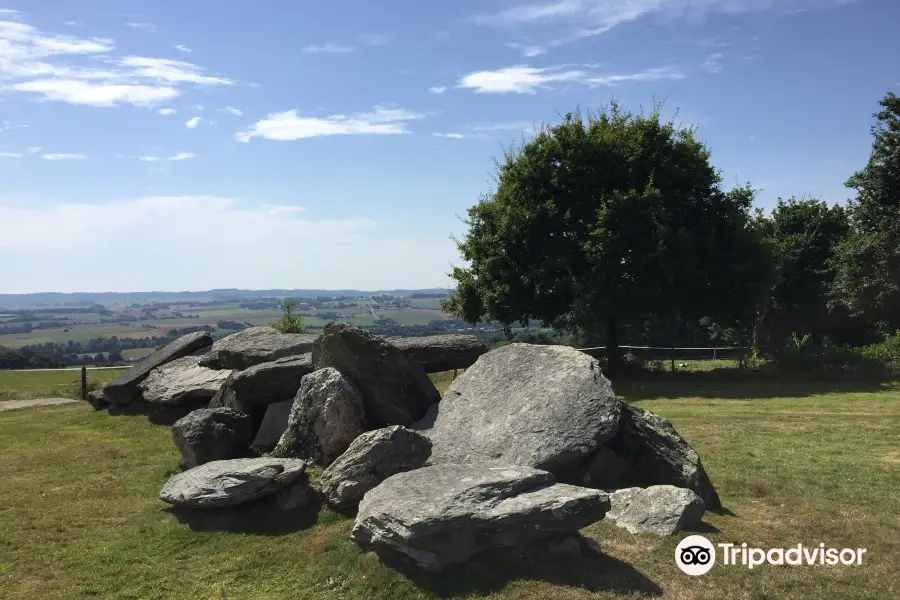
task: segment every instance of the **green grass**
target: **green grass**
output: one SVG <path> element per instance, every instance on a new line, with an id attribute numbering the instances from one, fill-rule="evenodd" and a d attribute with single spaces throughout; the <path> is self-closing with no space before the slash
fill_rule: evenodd
<path id="1" fill-rule="evenodd" d="M 79 369 L 58 370 L 12 371 L 0 370 L 0 401 L 36 398 L 63 397 L 80 398 L 81 374 Z M 88 368 L 88 383 L 101 384 L 111 381 L 126 369 L 92 369 Z"/>
<path id="2" fill-rule="evenodd" d="M 780 380 L 689 373 L 613 382 L 621 397 L 667 416 L 699 452 L 730 513 L 706 515 L 712 541 L 771 547 L 805 544 L 868 548 L 865 562 L 859 567 L 759 567 L 753 570 L 718 565 L 704 577 L 689 578 L 673 565 L 674 548 L 681 537 L 633 536 L 603 521 L 582 532 L 598 541 L 605 554 L 598 558 L 568 558 L 538 553 L 481 556 L 442 575 L 410 578 L 381 565 L 374 555 L 361 553 L 349 539 L 352 520 L 322 508 L 310 526 L 285 534 L 195 529 L 175 518 L 155 496 L 160 486 L 180 465 L 169 430 L 138 416 L 110 416 L 81 404 L 0 412 L 0 596 L 25 600 L 94 598 L 105 599 L 325 599 L 338 598 L 409 599 L 466 597 L 553 599 L 637 597 L 642 591 L 677 600 L 885 599 L 900 597 L 896 560 L 900 547 L 900 385 L 860 381 Z M 437 380 L 442 388 L 450 381 L 442 374 Z"/>

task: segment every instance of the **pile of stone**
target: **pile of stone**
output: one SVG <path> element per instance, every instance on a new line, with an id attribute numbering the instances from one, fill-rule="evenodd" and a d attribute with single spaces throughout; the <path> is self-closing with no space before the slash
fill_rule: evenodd
<path id="1" fill-rule="evenodd" d="M 265 504 L 277 510 L 301 510 L 316 496 L 338 510 L 357 512 L 352 537 L 361 546 L 387 560 L 401 560 L 434 571 L 495 547 L 519 547 L 544 538 L 567 538 L 606 516 L 630 532 L 666 535 L 698 526 L 706 509 L 720 509 L 719 498 L 696 453 L 664 418 L 618 400 L 595 359 L 569 347 L 513 344 L 490 352 L 472 335 L 409 339 L 384 339 L 352 326 L 331 324 L 318 336 L 281 334 L 269 328 L 251 328 L 213 343 L 203 332 L 179 338 L 106 387 L 91 404 L 153 403 L 182 406 L 189 411 L 172 426 L 173 438 L 188 470 L 173 476 L 159 493 L 164 502 L 197 510 Z M 426 372 L 466 368 L 441 398 Z M 308 464 L 325 468 L 314 483 L 304 475 Z M 251 445 L 270 454 L 248 459 Z"/>

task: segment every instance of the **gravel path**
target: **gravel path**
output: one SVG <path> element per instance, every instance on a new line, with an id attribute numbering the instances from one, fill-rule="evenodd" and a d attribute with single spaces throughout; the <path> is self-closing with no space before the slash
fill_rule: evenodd
<path id="1" fill-rule="evenodd" d="M 66 404 L 79 402 L 79 400 L 68 398 L 42 398 L 40 399 L 16 400 L 4 401 L 0 401 L 0 412 L 9 410 L 32 407 L 35 406 L 44 406 Z"/>

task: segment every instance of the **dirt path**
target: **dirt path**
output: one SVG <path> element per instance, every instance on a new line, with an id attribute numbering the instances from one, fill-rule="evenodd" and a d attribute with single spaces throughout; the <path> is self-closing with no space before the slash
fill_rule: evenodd
<path id="1" fill-rule="evenodd" d="M 14 400 L 4 401 L 0 401 L 0 412 L 9 410 L 32 407 L 35 406 L 44 406 L 65 404 L 74 403 L 80 401 L 69 398 L 42 398 L 40 399 Z"/>

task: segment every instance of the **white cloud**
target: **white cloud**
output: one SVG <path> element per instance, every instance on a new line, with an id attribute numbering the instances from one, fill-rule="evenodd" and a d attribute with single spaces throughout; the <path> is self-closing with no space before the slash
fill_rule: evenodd
<path id="1" fill-rule="evenodd" d="M 27 148 L 27 153 L 30 154 L 35 154 L 41 151 L 43 147 L 37 146 L 31 146 Z"/>
<path id="2" fill-rule="evenodd" d="M 436 86 L 429 88 L 428 92 L 435 94 L 442 94 L 447 90 L 447 86 Z"/>
<path id="3" fill-rule="evenodd" d="M 178 95 L 178 91 L 170 87 L 157 87 L 144 85 L 98 84 L 66 79 L 41 79 L 14 84 L 12 88 L 19 91 L 32 92 L 41 94 L 43 100 L 60 101 L 72 104 L 87 105 L 98 107 L 108 107 L 123 103 L 129 103 L 137 105 L 147 105 L 174 98 Z"/>
<path id="4" fill-rule="evenodd" d="M 232 287 L 247 289 L 283 288 L 366 289 L 420 288 L 447 284 L 447 265 L 459 258 L 453 242 L 444 235 L 414 231 L 393 222 L 383 223 L 363 216 L 329 220 L 290 205 L 278 206 L 246 203 L 234 198 L 192 196 L 136 198 L 110 202 L 51 204 L 31 203 L 25 207 L 6 206 L 0 199 L 0 255 L 14 255 L 18 258 L 4 265 L 4 292 L 65 291 L 197 290 Z M 208 254 L 209 242 L 225 231 L 242 232 L 217 249 L 217 259 L 200 268 L 186 257 Z M 147 223 L 167 224 L 153 233 L 154 243 L 132 251 L 134 240 L 147 238 Z M 85 236 L 84 231 L 103 231 L 103 236 Z M 138 256 L 143 268 L 129 269 Z M 122 252 L 110 252 L 110 248 L 124 248 Z M 75 243 L 79 252 L 70 252 Z M 315 257 L 308 249 L 316 248 Z"/>
<path id="5" fill-rule="evenodd" d="M 158 110 L 158 113 L 162 115 L 172 115 L 178 113 L 177 109 L 171 108 L 163 108 Z"/>
<path id="6" fill-rule="evenodd" d="M 135 76 L 144 78 L 161 80 L 170 83 L 190 83 L 204 85 L 234 85 L 234 81 L 226 78 L 203 75 L 201 67 L 184 61 L 134 56 L 126 56 L 117 63 L 122 66 Z"/>
<path id="7" fill-rule="evenodd" d="M 196 157 L 196 154 L 187 152 L 180 152 L 168 158 L 168 160 L 173 161 L 181 161 L 191 159 Z"/>
<path id="8" fill-rule="evenodd" d="M 186 127 L 190 129 L 195 129 L 201 123 L 202 119 L 201 117 L 194 117 L 190 119 L 185 123 Z"/>
<path id="9" fill-rule="evenodd" d="M 436 132 L 431 134 L 432 136 L 437 137 L 449 139 L 485 139 L 488 137 L 481 133 L 461 133 L 457 132 L 445 133 Z"/>
<path id="10" fill-rule="evenodd" d="M 87 158 L 85 154 L 67 153 L 49 153 L 43 155 L 43 159 L 52 161 L 73 160 L 82 160 Z"/>
<path id="11" fill-rule="evenodd" d="M 174 48 L 182 52 L 188 53 L 192 53 L 192 49 L 186 46 L 179 44 L 174 46 Z"/>
<path id="12" fill-rule="evenodd" d="M 156 25 L 146 22 L 129 22 L 125 25 L 130 28 L 135 29 L 147 31 L 157 31 Z"/>
<path id="13" fill-rule="evenodd" d="M 225 77 L 206 75 L 201 67 L 184 61 L 136 56 L 117 58 L 108 57 L 114 49 L 113 40 L 46 33 L 25 23 L 0 20 L 0 81 L 5 89 L 38 95 L 38 99 L 104 107 L 122 104 L 148 105 L 178 96 L 182 85 L 233 85 L 234 81 Z"/>
<path id="14" fill-rule="evenodd" d="M 137 159 L 144 162 L 157 162 L 161 160 L 161 158 L 156 156 L 141 156 Z"/>
<path id="15" fill-rule="evenodd" d="M 473 18 L 475 24 L 506 27 L 523 26 L 538 26 L 559 31 L 561 26 L 566 33 L 550 45 L 555 45 L 583 38 L 602 34 L 619 25 L 635 21 L 652 14 L 659 14 L 669 20 L 679 20 L 695 23 L 703 21 L 711 14 L 738 14 L 767 11 L 794 12 L 799 8 L 816 8 L 850 3 L 857 0 L 546 0 L 542 1 L 528 0 L 519 2 L 500 12 L 476 14 Z"/>
<path id="16" fill-rule="evenodd" d="M 23 156 L 23 154 L 19 152 L 0 151 L 0 158 L 19 158 Z"/>
<path id="17" fill-rule="evenodd" d="M 705 61 L 702 63 L 701 67 L 709 73 L 718 73 L 722 71 L 723 67 L 721 61 L 724 56 L 722 53 L 714 53 L 707 56 Z"/>
<path id="18" fill-rule="evenodd" d="M 653 68 L 630 74 L 596 75 L 584 70 L 572 70 L 564 71 L 559 67 L 536 68 L 525 66 L 514 66 L 491 71 L 480 71 L 466 75 L 460 81 L 458 87 L 472 89 L 477 93 L 521 93 L 534 94 L 540 89 L 552 89 L 552 83 L 578 83 L 591 86 L 604 85 L 612 85 L 625 82 L 640 82 L 683 79 L 683 74 L 673 67 Z"/>
<path id="19" fill-rule="evenodd" d="M 523 45 L 516 43 L 510 43 L 507 47 L 520 51 L 525 58 L 532 58 L 546 54 L 546 49 L 541 46 L 535 45 Z"/>
<path id="20" fill-rule="evenodd" d="M 357 114 L 352 116 L 334 115 L 324 118 L 298 116 L 296 110 L 270 114 L 266 119 L 256 122 L 250 130 L 236 134 L 235 138 L 239 141 L 247 143 L 254 137 L 261 137 L 265 139 L 282 141 L 334 135 L 385 135 L 410 133 L 406 126 L 408 121 L 420 119 L 425 115 L 400 109 L 376 107 L 374 112 Z"/>
<path id="21" fill-rule="evenodd" d="M 473 89 L 478 93 L 526 93 L 533 94 L 540 88 L 547 87 L 547 84 L 558 82 L 574 82 L 583 81 L 587 76 L 587 72 L 579 70 L 561 71 L 551 68 L 536 68 L 524 66 L 514 66 L 491 71 L 481 71 L 468 74 L 460 80 L 459 87 Z"/>
<path id="22" fill-rule="evenodd" d="M 333 42 L 329 42 L 323 45 L 310 45 L 303 48 L 301 52 L 309 54 L 318 54 L 322 53 L 333 54 L 350 53 L 357 49 L 353 46 L 344 45 Z"/>
<path id="23" fill-rule="evenodd" d="M 229 106 L 222 110 L 225 110 L 223 111 L 229 113 L 235 116 L 243 116 L 243 112 L 241 110 Z"/>

